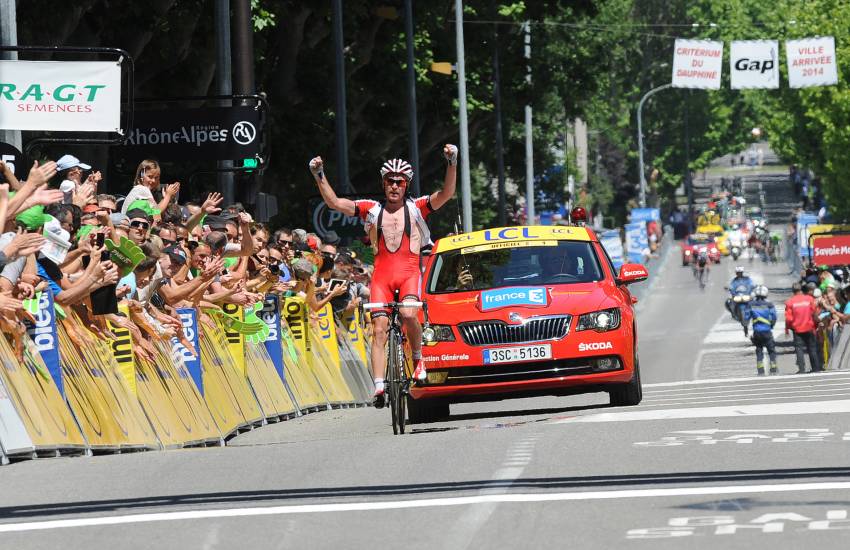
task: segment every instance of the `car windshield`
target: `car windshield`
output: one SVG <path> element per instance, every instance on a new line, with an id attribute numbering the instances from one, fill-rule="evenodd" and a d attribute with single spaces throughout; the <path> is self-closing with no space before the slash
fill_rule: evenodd
<path id="1" fill-rule="evenodd" d="M 460 292 L 508 286 L 585 283 L 602 280 L 604 275 L 596 254 L 590 242 L 563 241 L 547 241 L 545 245 L 523 241 L 514 242 L 510 248 L 501 247 L 491 248 L 487 245 L 449 251 L 437 255 L 428 285 L 428 293 Z"/>
<path id="2" fill-rule="evenodd" d="M 688 244 L 690 245 L 707 244 L 710 240 L 709 236 L 702 234 L 698 235 L 693 235 L 688 238 Z"/>

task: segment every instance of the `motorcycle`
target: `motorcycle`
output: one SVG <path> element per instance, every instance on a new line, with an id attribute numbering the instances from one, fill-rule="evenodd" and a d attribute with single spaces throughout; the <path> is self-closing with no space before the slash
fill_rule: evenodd
<path id="1" fill-rule="evenodd" d="M 746 317 L 745 313 L 752 299 L 752 295 L 748 294 L 737 294 L 726 300 L 726 307 L 732 316 L 734 320 L 738 321 L 743 327 L 745 335 L 748 335 L 748 327 L 746 321 Z"/>
<path id="2" fill-rule="evenodd" d="M 736 245 L 732 245 L 730 249 L 730 253 L 733 259 L 733 260 L 737 260 L 740 256 L 742 252 L 742 250 L 740 246 Z"/>

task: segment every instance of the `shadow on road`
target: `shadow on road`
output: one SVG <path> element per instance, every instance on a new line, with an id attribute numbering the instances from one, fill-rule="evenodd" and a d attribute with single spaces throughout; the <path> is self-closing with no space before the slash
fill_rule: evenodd
<path id="1" fill-rule="evenodd" d="M 374 499 L 402 496 L 419 497 L 430 494 L 467 492 L 498 488 L 527 492 L 543 492 L 569 489 L 592 490 L 653 485 L 699 484 L 728 483 L 751 481 L 782 481 L 818 478 L 827 479 L 850 478 L 850 468 L 807 468 L 803 469 L 759 470 L 740 470 L 721 472 L 668 473 L 577 477 L 523 478 L 512 480 L 475 480 L 454 482 L 341 487 L 328 487 L 172 495 L 137 498 L 38 504 L 0 507 L 0 520 L 105 512 L 118 512 L 141 509 L 182 506 L 189 507 L 230 505 L 261 502 L 272 502 L 314 499 L 337 499 L 349 497 L 362 497 Z M 699 506 L 709 506 L 705 502 Z"/>

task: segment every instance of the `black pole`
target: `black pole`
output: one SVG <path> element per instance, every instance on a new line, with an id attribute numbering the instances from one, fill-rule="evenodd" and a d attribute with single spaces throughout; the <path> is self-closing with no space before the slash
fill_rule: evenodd
<path id="1" fill-rule="evenodd" d="M 418 197 L 420 193 L 420 177 L 417 112 L 416 91 L 416 83 L 413 14 L 412 0 L 405 0 L 404 8 L 405 14 L 405 27 L 407 54 L 407 71 L 408 105 L 410 161 L 414 169 L 413 194 Z"/>
<path id="2" fill-rule="evenodd" d="M 505 174 L 503 146 L 501 104 L 500 85 L 500 67 L 498 53 L 498 31 L 494 25 L 494 46 L 493 55 L 494 89 L 495 133 L 498 181 L 498 222 L 499 226 L 507 226 L 506 205 Z"/>
<path id="3" fill-rule="evenodd" d="M 233 36 L 234 86 L 236 94 L 255 94 L 253 39 L 253 26 L 251 12 L 251 0 L 234 0 L 233 19 Z"/>
<path id="4" fill-rule="evenodd" d="M 332 0 L 333 18 L 333 30 L 335 54 L 336 107 L 335 125 L 336 129 L 337 167 L 338 172 L 337 179 L 337 190 L 346 193 L 351 192 L 348 169 L 348 149 L 347 126 L 346 99 L 345 70 L 343 34 L 343 23 L 342 0 Z"/>
<path id="5" fill-rule="evenodd" d="M 221 95 L 232 95 L 231 35 L 230 20 L 230 0 L 215 0 L 214 7 L 216 54 L 216 94 Z M 231 204 L 235 201 L 234 192 L 234 175 L 232 171 L 226 171 L 233 167 L 233 160 L 218 160 L 217 167 L 222 171 L 217 174 L 218 188 L 224 199 L 225 204 Z M 230 107 L 232 102 L 228 101 L 222 101 L 222 106 Z"/>
<path id="6" fill-rule="evenodd" d="M 689 114 L 689 100 L 691 96 L 690 89 L 685 97 L 684 138 L 685 136 L 685 183 L 688 202 L 689 222 L 690 231 L 694 229 L 694 200 L 693 185 L 690 168 L 690 153 Z"/>

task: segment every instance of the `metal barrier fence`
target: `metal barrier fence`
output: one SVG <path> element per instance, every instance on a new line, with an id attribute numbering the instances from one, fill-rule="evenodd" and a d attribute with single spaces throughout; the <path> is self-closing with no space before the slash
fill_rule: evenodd
<path id="1" fill-rule="evenodd" d="M 303 299 L 268 296 L 256 320 L 249 323 L 239 307 L 214 315 L 192 309 L 179 310 L 186 338 L 141 342 L 126 328 L 109 324 L 106 331 L 97 331 L 73 313 L 56 309 L 50 296 L 38 301 L 40 310 L 30 331 L 15 342 L 22 344 L 14 348 L 4 336 L 0 340 L 0 460 L 112 452 L 138 451 L 195 446 L 222 445 L 228 437 L 263 424 L 329 408 L 366 405 L 373 389 L 367 366 L 366 339 L 358 313 L 337 322 L 329 305 L 319 312 L 318 320 L 311 320 Z"/>

